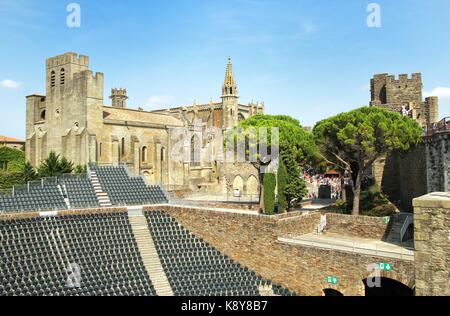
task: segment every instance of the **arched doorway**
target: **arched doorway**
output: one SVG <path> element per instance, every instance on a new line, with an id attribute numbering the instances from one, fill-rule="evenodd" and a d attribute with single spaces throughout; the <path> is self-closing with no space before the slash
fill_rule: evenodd
<path id="1" fill-rule="evenodd" d="M 240 176 L 236 176 L 233 182 L 233 193 L 234 193 L 238 191 L 242 195 L 244 192 L 244 181 L 242 177 Z"/>
<path id="2" fill-rule="evenodd" d="M 248 178 L 246 186 L 246 194 L 252 196 L 259 196 L 259 183 L 256 177 L 252 175 Z"/>
<path id="3" fill-rule="evenodd" d="M 329 296 L 331 297 L 335 296 L 336 297 L 340 297 L 345 296 L 342 293 L 334 289 L 330 289 L 330 288 L 328 289 L 324 289 L 323 291 L 325 296 Z"/>
<path id="4" fill-rule="evenodd" d="M 413 296 L 415 292 L 411 288 L 396 280 L 384 277 L 381 277 L 380 284 L 382 286 L 376 287 L 378 286 L 372 287 L 367 284 L 367 279 L 363 280 L 365 287 L 365 295 L 368 296 Z"/>

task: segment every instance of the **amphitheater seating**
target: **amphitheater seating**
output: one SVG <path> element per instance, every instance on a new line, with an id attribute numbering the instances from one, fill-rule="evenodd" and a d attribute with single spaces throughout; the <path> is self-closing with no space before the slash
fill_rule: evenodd
<path id="1" fill-rule="evenodd" d="M 99 206 L 99 202 L 97 198 L 93 187 L 90 181 L 87 177 L 87 175 L 82 177 L 78 176 L 74 177 L 66 177 L 60 181 L 64 184 L 71 208 L 84 208 L 97 207 Z"/>
<path id="2" fill-rule="evenodd" d="M 56 181 L 31 184 L 27 187 L 19 190 L 20 189 L 15 190 L 14 196 L 0 196 L 0 212 L 31 211 L 58 210 L 66 209 L 67 207 L 65 203 L 64 198 L 57 184 Z"/>
<path id="3" fill-rule="evenodd" d="M 294 295 L 280 286 L 276 286 L 258 276 L 253 272 L 243 267 L 222 254 L 206 242 L 198 238 L 189 232 L 168 215 L 162 212 L 146 212 L 145 215 L 162 264 L 175 295 L 180 296 L 259 296 L 259 285 L 272 286 L 275 294 L 280 295 Z"/>
<path id="4" fill-rule="evenodd" d="M 76 215 L 46 218 L 22 219 L 0 221 L 0 257 L 1 261 L 0 278 L 0 296 L 19 296 L 23 295 L 42 296 L 109 296 L 124 295 L 128 296 L 151 295 L 156 295 L 154 288 L 145 270 L 127 215 L 123 213 L 108 213 L 110 214 Z M 71 263 L 80 266 L 80 287 L 73 287 L 77 282 L 71 284 L 67 282 L 70 275 L 68 268 Z"/>
<path id="5" fill-rule="evenodd" d="M 149 188 L 141 177 L 130 177 L 124 167 L 103 166 L 101 167 L 90 167 L 96 171 L 103 190 L 107 192 L 112 204 L 115 205 L 131 205 L 154 204 L 158 204 L 167 203 L 168 201 L 160 186 L 153 186 Z"/>

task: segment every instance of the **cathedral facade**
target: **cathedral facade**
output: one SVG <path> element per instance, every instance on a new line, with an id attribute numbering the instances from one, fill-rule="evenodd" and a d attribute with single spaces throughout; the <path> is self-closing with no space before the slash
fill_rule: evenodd
<path id="1" fill-rule="evenodd" d="M 238 125 L 240 121 L 264 112 L 264 103 L 240 104 L 237 85 L 234 78 L 231 59 L 228 63 L 220 102 L 212 102 L 181 107 L 173 107 L 149 112 L 141 109 L 127 109 L 127 89 L 111 89 L 111 105 L 104 105 L 104 73 L 93 73 L 89 68 L 89 57 L 72 53 L 67 53 L 46 60 L 46 95 L 31 95 L 26 98 L 26 158 L 33 166 L 37 166 L 53 151 L 80 165 L 91 163 L 116 165 L 124 164 L 136 175 L 143 175 L 149 183 L 162 184 L 171 189 L 190 189 L 223 194 L 239 190 L 240 194 L 258 195 L 258 172 L 250 163 L 224 162 L 215 158 L 213 140 L 202 136 L 208 128 L 214 128 L 223 132 Z M 187 152 L 187 159 L 172 159 L 175 145 L 174 131 L 185 130 L 186 141 L 183 150 Z"/>

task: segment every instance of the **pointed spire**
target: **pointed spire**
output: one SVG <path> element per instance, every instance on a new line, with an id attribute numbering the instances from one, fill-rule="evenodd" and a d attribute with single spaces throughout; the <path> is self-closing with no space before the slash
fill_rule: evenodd
<path id="1" fill-rule="evenodd" d="M 234 79 L 233 68 L 231 57 L 228 57 L 228 62 L 226 70 L 225 79 L 223 87 L 223 96 L 228 95 L 238 95 L 237 86 Z"/>
<path id="2" fill-rule="evenodd" d="M 230 56 L 228 59 L 228 63 L 226 71 L 225 81 L 225 85 L 230 85 L 230 86 L 235 84 L 234 80 L 233 69 L 231 58 Z"/>

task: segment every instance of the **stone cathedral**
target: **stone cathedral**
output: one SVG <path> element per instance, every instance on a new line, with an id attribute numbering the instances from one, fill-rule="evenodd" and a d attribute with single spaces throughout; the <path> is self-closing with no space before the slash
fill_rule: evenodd
<path id="1" fill-rule="evenodd" d="M 127 89 L 111 89 L 111 105 L 104 104 L 104 73 L 93 73 L 89 68 L 89 57 L 72 53 L 67 53 L 46 60 L 46 95 L 31 95 L 26 98 L 26 158 L 35 167 L 52 151 L 62 155 L 77 165 L 85 165 L 89 163 L 106 164 L 126 164 L 135 175 L 142 175 L 151 183 L 160 183 L 171 189 L 190 189 L 221 194 L 233 192 L 238 189 L 243 194 L 258 194 L 258 175 L 256 169 L 248 163 L 225 163 L 209 159 L 210 149 L 209 143 L 196 134 L 195 130 L 213 127 L 225 130 L 236 126 L 240 121 L 260 113 L 264 113 L 264 103 L 239 104 L 238 86 L 235 81 L 231 59 L 228 63 L 220 102 L 212 102 L 179 107 L 173 107 L 149 112 L 144 110 L 127 108 Z M 172 160 L 170 153 L 172 149 L 171 134 L 173 129 L 185 128 L 188 132 L 191 142 L 190 153 L 198 159 L 189 162 Z"/>

